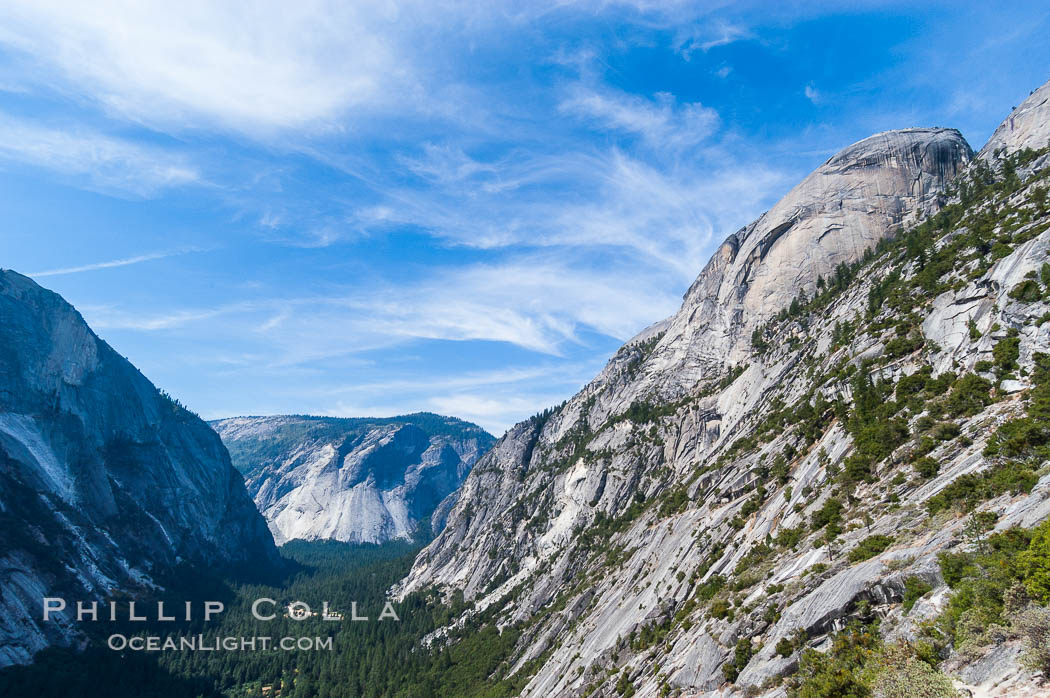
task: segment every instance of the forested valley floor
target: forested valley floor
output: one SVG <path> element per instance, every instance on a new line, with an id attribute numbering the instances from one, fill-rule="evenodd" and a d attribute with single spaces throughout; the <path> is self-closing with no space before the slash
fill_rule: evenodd
<path id="1" fill-rule="evenodd" d="M 221 600 L 227 609 L 207 623 L 200 620 L 156 622 L 154 598 L 138 603 L 152 618 L 147 622 L 81 622 L 90 639 L 84 652 L 53 648 L 40 653 L 33 664 L 0 670 L 0 695 L 44 698 L 133 696 L 182 697 L 316 696 L 336 698 L 392 696 L 419 698 L 446 696 L 503 696 L 515 694 L 520 686 L 499 679 L 501 666 L 519 637 L 511 628 L 499 633 L 483 614 L 472 624 L 457 631 L 462 640 L 450 646 L 430 649 L 420 640 L 464 611 L 462 603 L 443 604 L 433 595 L 414 595 L 392 606 L 400 618 L 379 620 L 389 587 L 407 573 L 420 546 L 402 542 L 373 545 L 293 541 L 280 550 L 293 569 L 274 585 L 244 585 L 210 578 L 199 570 L 190 571 L 180 590 L 160 597 L 167 609 L 181 609 L 185 601 Z M 275 643 L 282 637 L 332 638 L 332 649 L 231 651 L 177 650 L 150 652 L 108 649 L 107 640 L 112 633 L 180 638 L 203 634 L 203 646 L 214 646 L 217 637 L 271 637 Z M 286 617 L 283 608 L 296 599 L 307 604 L 319 615 L 324 602 L 345 617 L 342 621 L 294 620 Z M 251 615 L 251 603 L 260 597 L 277 600 L 276 618 L 262 623 Z M 350 621 L 352 605 L 369 621 Z"/>

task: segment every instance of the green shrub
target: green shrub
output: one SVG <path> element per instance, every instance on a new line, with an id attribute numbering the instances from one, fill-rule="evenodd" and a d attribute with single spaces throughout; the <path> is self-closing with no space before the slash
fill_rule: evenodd
<path id="1" fill-rule="evenodd" d="M 931 631 L 933 638 L 944 638 L 956 647 L 969 641 L 983 642 L 986 629 L 996 626 L 1006 626 L 1009 621 L 1004 616 L 1006 591 L 1025 579 L 1018 557 L 1029 548 L 1030 532 L 1019 528 L 1012 528 L 982 540 L 974 552 L 955 553 L 945 552 L 938 556 L 943 577 L 953 592 Z"/>
<path id="2" fill-rule="evenodd" d="M 1013 287 L 1008 295 L 1012 299 L 1027 303 L 1031 303 L 1039 300 L 1041 296 L 1041 290 L 1038 282 L 1033 279 L 1026 279 Z"/>
<path id="3" fill-rule="evenodd" d="M 617 694 L 625 698 L 629 698 L 635 694 L 636 690 L 630 679 L 629 668 L 625 666 L 620 675 L 615 687 Z"/>
<path id="4" fill-rule="evenodd" d="M 801 653 L 798 673 L 792 680 L 789 694 L 795 698 L 859 698 L 872 695 L 863 675 L 864 667 L 875 655 L 881 644 L 877 626 L 865 626 L 854 622 L 844 630 L 834 635 L 831 646 L 825 654 L 808 648 Z"/>
<path id="5" fill-rule="evenodd" d="M 918 577 L 912 576 L 905 579 L 905 590 L 902 605 L 905 614 L 909 613 L 919 599 L 927 593 L 932 590 L 932 586 L 922 579 Z"/>
<path id="6" fill-rule="evenodd" d="M 1022 463 L 1008 461 L 976 474 L 965 474 L 957 478 L 938 493 L 927 500 L 927 510 L 931 515 L 953 507 L 960 507 L 968 511 L 982 502 L 1008 492 L 1018 494 L 1030 492 L 1038 480 L 1036 473 Z"/>
<path id="7" fill-rule="evenodd" d="M 935 459 L 928 456 L 924 456 L 916 460 L 912 465 L 917 474 L 922 478 L 929 479 L 937 475 L 939 468 L 939 464 Z"/>
<path id="8" fill-rule="evenodd" d="M 726 584 L 726 580 L 724 576 L 715 574 L 697 587 L 695 592 L 696 596 L 700 601 L 705 602 L 714 597 Z"/>
<path id="9" fill-rule="evenodd" d="M 812 530 L 819 530 L 830 524 L 838 525 L 841 521 L 841 513 L 844 507 L 843 503 L 838 499 L 833 497 L 826 500 L 819 510 L 814 511 L 811 517 L 811 526 Z"/>
<path id="10" fill-rule="evenodd" d="M 1030 544 L 1027 550 L 1019 554 L 1019 564 L 1027 593 L 1036 601 L 1045 605 L 1050 603 L 1050 518 L 1033 530 Z"/>
<path id="11" fill-rule="evenodd" d="M 892 359 L 901 357 L 910 354 L 923 346 L 924 342 L 923 337 L 916 332 L 904 337 L 897 337 L 887 342 L 885 346 L 885 352 L 886 356 Z"/>
<path id="12" fill-rule="evenodd" d="M 854 563 L 866 560 L 884 551 L 892 544 L 894 539 L 890 536 L 880 534 L 876 534 L 868 537 L 859 542 L 859 544 L 849 552 L 848 558 L 851 563 Z"/>
<path id="13" fill-rule="evenodd" d="M 735 682 L 740 673 L 745 667 L 755 653 L 755 649 L 750 638 L 740 638 L 736 645 L 733 658 L 723 666 L 723 671 L 726 681 L 731 683 Z"/>
<path id="14" fill-rule="evenodd" d="M 964 578 L 978 574 L 978 568 L 975 566 L 973 556 L 966 553 L 941 552 L 938 556 L 938 561 L 942 577 L 947 585 L 951 588 L 957 587 Z"/>
<path id="15" fill-rule="evenodd" d="M 1018 366 L 1020 339 L 1016 330 L 1011 330 L 1009 336 L 996 343 L 993 348 L 993 360 L 997 370 L 1001 375 L 1011 371 L 1016 370 Z"/>
<path id="16" fill-rule="evenodd" d="M 666 493 L 663 497 L 658 513 L 659 518 L 664 518 L 685 510 L 690 501 L 687 488 L 683 487 L 676 487 Z"/>
<path id="17" fill-rule="evenodd" d="M 951 679 L 922 659 L 919 653 L 905 642 L 887 647 L 880 653 L 876 660 L 869 662 L 869 670 L 871 674 L 870 684 L 873 694 L 885 698 L 959 698 L 959 693 L 954 687 Z"/>
<path id="18" fill-rule="evenodd" d="M 967 326 L 970 339 L 975 342 L 983 336 L 972 319 L 967 321 Z"/>
<path id="19" fill-rule="evenodd" d="M 989 381 L 974 374 L 966 374 L 955 383 L 945 403 L 946 411 L 953 417 L 975 415 L 992 402 L 990 393 L 991 385 Z"/>
<path id="20" fill-rule="evenodd" d="M 1019 614 L 1015 626 L 1022 636 L 1024 649 L 1021 655 L 1021 662 L 1023 666 L 1032 670 L 1041 672 L 1045 678 L 1050 678 L 1050 609 L 1032 604 Z"/>
<path id="21" fill-rule="evenodd" d="M 897 401 L 904 401 L 909 397 L 922 393 L 926 387 L 929 380 L 929 372 L 920 372 L 907 376 L 902 377 L 898 382 L 895 391 Z"/>
<path id="22" fill-rule="evenodd" d="M 950 422 L 942 422 L 935 425 L 931 432 L 932 437 L 939 441 L 948 441 L 958 437 L 961 433 L 961 427 L 957 424 Z"/>
<path id="23" fill-rule="evenodd" d="M 718 599 L 712 603 L 709 612 L 710 616 L 714 618 L 720 619 L 729 617 L 732 612 L 728 602 L 723 599 Z"/>
<path id="24" fill-rule="evenodd" d="M 989 440 L 984 451 L 984 456 L 1002 456 L 1010 458 L 1019 458 L 1044 460 L 1047 454 L 1050 443 L 1050 424 L 1043 420 L 1038 420 L 1030 418 L 1018 418 L 1006 422 L 999 427 Z"/>
<path id="25" fill-rule="evenodd" d="M 991 437 L 984 451 L 985 456 L 999 456 L 1027 461 L 1035 466 L 1050 457 L 1050 357 L 1038 352 L 1033 358 L 1035 363 L 1032 379 L 1034 386 L 1028 396 L 1026 417 L 1010 420 L 1001 425 Z"/>
<path id="26" fill-rule="evenodd" d="M 930 436 L 923 435 L 916 446 L 912 451 L 912 456 L 917 458 L 925 456 L 934 450 L 939 444 Z"/>
<path id="27" fill-rule="evenodd" d="M 792 528 L 786 527 L 781 529 L 778 534 L 775 540 L 775 544 L 779 547 L 784 548 L 794 548 L 802 538 L 803 530 L 802 526 Z"/>

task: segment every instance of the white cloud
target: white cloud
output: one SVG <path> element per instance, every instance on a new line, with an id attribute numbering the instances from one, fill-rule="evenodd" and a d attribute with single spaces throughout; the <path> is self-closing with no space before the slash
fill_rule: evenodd
<path id="1" fill-rule="evenodd" d="M 673 95 L 659 92 L 652 101 L 637 96 L 610 90 L 597 90 L 577 85 L 559 107 L 562 112 L 575 115 L 593 122 L 606 129 L 634 134 L 642 138 L 655 148 L 671 150 L 694 145 L 708 138 L 717 128 L 719 121 L 717 112 L 696 102 L 678 104 Z"/>
<path id="2" fill-rule="evenodd" d="M 497 436 L 502 435 L 508 428 L 528 415 L 537 413 L 565 398 L 563 394 L 545 393 L 538 395 L 506 395 L 488 396 L 472 394 L 458 394 L 433 397 L 428 402 L 429 409 L 440 414 L 455 415 L 463 419 L 479 424 Z"/>
<path id="3" fill-rule="evenodd" d="M 196 247 L 191 249 L 162 251 L 129 257 L 71 267 L 43 271 L 27 274 L 31 277 L 44 277 L 69 274 L 127 266 L 189 253 L 199 251 Z"/>
<path id="4" fill-rule="evenodd" d="M 747 28 L 739 24 L 728 23 L 723 21 L 697 23 L 691 27 L 691 31 L 683 32 L 678 42 L 680 52 L 688 61 L 696 50 L 706 53 L 715 48 L 728 45 L 739 41 L 754 38 L 753 33 Z"/>
<path id="5" fill-rule="evenodd" d="M 401 157 L 400 162 L 416 175 L 437 183 L 457 182 L 483 174 L 496 172 L 497 168 L 491 164 L 481 162 L 470 157 L 457 146 L 428 143 L 423 146 L 424 156 L 419 158 Z"/>
<path id="6" fill-rule="evenodd" d="M 45 127 L 0 113 L 0 158 L 16 161 L 52 170 L 61 174 L 87 178 L 94 187 L 145 196 L 149 196 L 162 189 L 201 182 L 201 176 L 185 157 L 158 148 L 134 144 L 120 139 L 81 129 L 61 129 Z"/>
<path id="7" fill-rule="evenodd" d="M 384 259 L 369 282 L 340 287 L 339 254 L 316 254 L 315 278 L 294 275 L 276 291 L 234 289 L 204 307 L 138 308 L 125 304 L 82 308 L 91 323 L 103 330 L 163 333 L 164 342 L 184 342 L 212 371 L 280 379 L 303 374 L 331 385 L 327 372 L 391 347 L 391 362 L 425 340 L 499 342 L 545 356 L 505 349 L 517 361 L 552 364 L 587 353 L 597 334 L 622 340 L 677 309 L 681 294 L 706 261 L 711 244 L 757 214 L 783 180 L 758 158 L 747 159 L 721 129 L 715 110 L 665 93 L 633 95 L 602 84 L 601 58 L 587 45 L 556 59 L 554 88 L 522 96 L 515 81 L 488 81 L 475 61 L 504 37 L 511 48 L 524 22 L 560 21 L 617 3 L 537 5 L 511 10 L 481 4 L 392 2 L 350 5 L 320 0 L 257 3 L 245 8 L 202 1 L 81 4 L 44 0 L 0 7 L 0 48 L 28 67 L 22 78 L 36 96 L 75 102 L 73 110 L 101 123 L 96 106 L 126 134 L 128 121 L 175 135 L 163 142 L 189 149 L 207 165 L 213 191 L 260 240 L 315 249 L 408 225 L 431 234 L 439 246 L 471 248 L 432 257 L 459 266 L 406 268 Z M 204 179 L 189 161 L 153 144 L 137 146 L 97 133 L 0 124 L 0 155 L 142 194 Z M 415 385 L 360 381 L 374 390 L 346 391 L 346 402 L 332 407 L 333 394 L 314 401 L 318 410 L 376 411 L 409 404 L 475 418 L 486 426 L 505 425 L 571 393 L 592 371 L 559 378 L 568 392 L 554 394 L 547 375 L 526 369 Z M 687 4 L 641 3 L 626 12 L 640 33 L 698 14 Z M 692 49 L 705 51 L 745 35 L 738 27 L 695 27 Z M 158 257 L 143 255 L 49 271 L 54 274 L 134 264 Z M 580 138 L 581 125 L 602 133 L 596 138 Z M 512 47 L 553 53 L 550 45 Z M 314 252 L 281 250 L 297 260 Z"/>
<path id="8" fill-rule="evenodd" d="M 378 289 L 372 296 L 352 295 L 300 303 L 274 334 L 264 335 L 286 352 L 281 360 L 297 362 L 310 353 L 347 353 L 423 339 L 459 341 L 480 340 L 509 343 L 528 350 L 558 356 L 566 342 L 577 342 L 583 329 L 626 340 L 644 326 L 674 310 L 679 301 L 676 294 L 666 292 L 656 278 L 639 273 L 633 284 L 623 285 L 625 268 L 589 269 L 562 256 L 537 254 L 500 264 L 477 265 L 443 272 L 416 283 Z M 312 337 L 309 350 L 300 346 L 302 337 Z"/>
<path id="9" fill-rule="evenodd" d="M 390 200 L 378 209 L 358 210 L 347 225 L 357 231 L 398 224 L 416 226 L 451 242 L 480 249 L 545 248 L 569 249 L 576 255 L 567 257 L 587 268 L 587 261 L 613 255 L 629 276 L 660 274 L 665 289 L 685 289 L 706 261 L 712 244 L 760 213 L 773 191 L 785 184 L 784 176 L 760 163 L 739 162 L 739 149 L 729 143 L 702 146 L 693 160 L 669 165 L 652 164 L 619 149 L 598 153 L 566 152 L 555 155 L 514 155 L 470 168 L 477 174 L 468 179 L 441 177 L 441 184 L 423 189 L 391 187 L 383 192 Z"/>
<path id="10" fill-rule="evenodd" d="M 810 83 L 804 89 L 804 96 L 815 105 L 819 105 L 821 101 L 821 93 Z"/>
<path id="11" fill-rule="evenodd" d="M 178 309 L 149 314 L 136 313 L 111 305 L 84 305 L 79 308 L 88 320 L 90 326 L 97 330 L 111 330 L 115 329 L 126 330 L 153 331 L 177 329 L 191 324 L 226 316 L 257 310 L 256 306 L 249 304 L 230 304 L 214 308 L 192 309 Z"/>
<path id="12" fill-rule="evenodd" d="M 524 417 L 557 403 L 576 392 L 594 376 L 604 361 L 602 356 L 595 361 L 564 363 L 546 363 L 533 366 L 439 376 L 430 375 L 413 379 L 399 378 L 374 382 L 365 382 L 325 388 L 300 396 L 312 400 L 319 412 L 332 415 L 357 416 L 364 414 L 383 414 L 390 415 L 423 409 L 456 416 L 478 423 L 497 436 Z M 334 405 L 328 402 L 333 396 L 340 396 Z"/>
<path id="13" fill-rule="evenodd" d="M 506 368 L 495 370 L 470 372 L 440 377 L 428 376 L 424 378 L 387 380 L 379 382 L 358 382 L 326 387 L 319 392 L 321 396 L 364 394 L 381 392 L 394 393 L 432 392 L 451 393 L 461 393 L 468 391 L 486 390 L 495 386 L 517 386 L 534 383 L 542 378 L 545 385 L 554 382 L 580 382 L 588 380 L 594 376 L 594 367 L 590 364 L 570 363 L 547 363 L 538 365 Z"/>
<path id="14" fill-rule="evenodd" d="M 0 43 L 33 59 L 40 73 L 36 79 L 76 93 L 85 93 L 114 113 L 154 126 L 216 125 L 249 132 L 330 124 L 349 109 L 381 99 L 392 84 L 409 80 L 407 69 L 385 37 L 403 18 L 396 5 L 386 3 L 356 4 L 310 0 L 283 2 L 276 0 L 245 4 L 216 3 L 200 0 L 177 3 L 104 1 L 87 3 L 58 0 L 34 0 L 4 4 L 0 12 Z"/>
<path id="15" fill-rule="evenodd" d="M 104 330 L 122 329 L 150 331 L 206 330 L 209 337 L 237 344 L 248 340 L 257 359 L 261 350 L 267 357 L 259 363 L 293 367 L 336 356 L 346 356 L 420 340 L 483 341 L 501 342 L 558 357 L 566 343 L 578 343 L 584 329 L 624 340 L 651 322 L 672 312 L 680 302 L 676 293 L 668 293 L 660 275 L 637 271 L 631 284 L 622 283 L 629 270 L 622 264 L 590 270 L 563 255 L 534 255 L 505 263 L 446 269 L 420 281 L 376 288 L 371 293 L 264 299 L 209 307 L 169 309 L 151 314 L 136 313 L 114 306 L 87 306 L 82 309 L 90 324 Z"/>

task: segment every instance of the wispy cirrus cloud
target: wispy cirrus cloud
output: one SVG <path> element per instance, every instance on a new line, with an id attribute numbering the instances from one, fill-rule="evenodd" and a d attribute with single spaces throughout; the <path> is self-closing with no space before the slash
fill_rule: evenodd
<path id="1" fill-rule="evenodd" d="M 213 307 L 172 309 L 150 312 L 134 312 L 115 305 L 84 305 L 80 309 L 88 319 L 91 326 L 101 330 L 131 330 L 151 332 L 177 329 L 226 316 L 232 316 L 259 311 L 262 307 L 253 303 L 235 303 Z"/>
<path id="2" fill-rule="evenodd" d="M 459 145 L 424 143 L 422 157 L 400 156 L 399 161 L 412 172 L 422 178 L 441 184 L 463 181 L 484 174 L 497 174 L 501 168 L 495 164 L 483 162 L 468 156 Z"/>
<path id="3" fill-rule="evenodd" d="M 35 278 L 72 274 L 128 266 L 185 254 L 201 251 L 201 248 L 185 248 L 187 249 L 168 250 L 149 253 L 100 262 L 70 267 L 28 273 L 27 275 Z"/>
<path id="4" fill-rule="evenodd" d="M 326 386 L 316 393 L 321 396 L 334 396 L 368 394 L 378 390 L 401 392 L 415 392 L 430 389 L 450 393 L 458 393 L 499 386 L 505 386 L 531 382 L 541 379 L 558 382 L 587 380 L 593 376 L 593 365 L 589 363 L 561 363 L 549 362 L 544 364 L 526 367 L 513 367 L 484 371 L 473 371 L 451 376 L 408 379 L 403 378 L 376 382 L 368 382 Z"/>
<path id="5" fill-rule="evenodd" d="M 345 356 L 421 340 L 501 342 L 550 356 L 559 356 L 565 343 L 580 342 L 580 332 L 591 331 L 625 340 L 646 324 L 670 312 L 679 303 L 676 294 L 665 292 L 655 277 L 639 278 L 629 288 L 620 284 L 624 268 L 581 270 L 563 255 L 535 255 L 499 264 L 485 264 L 441 270 L 417 282 L 383 286 L 366 295 L 358 291 L 326 296 L 268 298 L 204 307 L 166 309 L 150 313 L 138 313 L 114 306 L 87 306 L 83 309 L 91 324 L 99 328 L 162 331 L 209 327 L 214 336 L 255 337 L 267 347 L 269 364 L 300 365 L 326 357 Z"/>
<path id="6" fill-rule="evenodd" d="M 633 134 L 643 139 L 652 147 L 669 150 L 696 145 L 711 136 L 718 126 L 719 118 L 717 112 L 697 102 L 679 104 L 672 93 L 659 92 L 651 100 L 608 89 L 600 90 L 577 85 L 559 106 L 561 112 L 577 116 L 605 129 Z"/>
<path id="7" fill-rule="evenodd" d="M 186 156 L 156 147 L 138 144 L 75 126 L 71 128 L 49 127 L 0 113 L 0 158 L 50 170 L 59 174 L 83 179 L 91 187 L 119 194 L 150 196 L 163 189 L 202 182 L 201 174 Z"/>
<path id="8" fill-rule="evenodd" d="M 441 414 L 461 415 L 465 419 L 483 425 L 491 432 L 498 436 L 524 416 L 537 413 L 547 407 L 558 404 L 564 397 L 564 392 L 552 392 L 536 394 L 458 394 L 438 396 L 428 399 L 428 409 Z"/>
<path id="9" fill-rule="evenodd" d="M 701 147 L 688 162 L 669 164 L 654 163 L 617 147 L 602 151 L 531 154 L 513 153 L 497 160 L 473 161 L 459 149 L 451 163 L 443 150 L 440 158 L 429 159 L 436 149 L 428 148 L 411 162 L 413 170 L 422 172 L 436 184 L 423 188 L 395 184 L 384 190 L 384 204 L 356 209 L 348 218 L 347 232 L 380 230 L 393 226 L 413 226 L 454 244 L 485 250 L 565 248 L 574 252 L 568 258 L 584 263 L 611 255 L 628 265 L 635 277 L 660 276 L 667 287 L 687 287 L 705 261 L 713 243 L 760 213 L 770 202 L 770 194 L 787 185 L 788 175 L 757 160 L 740 156 L 732 143 L 715 142 Z"/>
<path id="10" fill-rule="evenodd" d="M 714 48 L 731 44 L 738 41 L 754 38 L 753 32 L 745 26 L 719 21 L 712 26 L 703 28 L 702 33 L 694 34 L 682 43 L 680 50 L 687 58 L 694 52 L 698 50 L 706 53 Z"/>
<path id="11" fill-rule="evenodd" d="M 339 386 L 323 391 L 312 397 L 324 413 L 349 417 L 383 409 L 375 403 L 376 396 L 385 396 L 388 414 L 399 410 L 389 404 L 414 404 L 420 409 L 459 416 L 482 425 L 498 436 L 525 415 L 533 414 L 563 399 L 566 394 L 578 390 L 600 369 L 601 361 L 584 362 L 553 362 L 527 368 L 516 368 L 469 372 L 444 378 L 421 377 L 411 380 L 396 378 L 382 381 Z"/>

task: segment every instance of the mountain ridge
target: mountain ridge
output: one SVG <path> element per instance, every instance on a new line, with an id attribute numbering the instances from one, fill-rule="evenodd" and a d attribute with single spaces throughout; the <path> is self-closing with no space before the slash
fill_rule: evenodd
<path id="1" fill-rule="evenodd" d="M 5 462 L 0 476 L 0 513 L 5 520 L 0 532 L 0 588 L 4 589 L 0 627 L 0 664 L 23 663 L 45 645 L 75 643 L 79 636 L 67 609 L 52 623 L 39 622 L 40 598 L 61 593 L 95 598 L 117 591 L 145 590 L 185 562 L 221 569 L 261 572 L 281 565 L 271 538 L 220 440 L 204 422 L 158 389 L 90 329 L 79 313 L 59 296 L 18 273 L 3 269 L 0 273 L 0 420 L 0 454 Z"/>
<path id="2" fill-rule="evenodd" d="M 238 417 L 210 422 L 230 450 L 235 466 L 246 476 L 248 488 L 279 544 L 292 539 L 379 543 L 391 540 L 409 540 L 431 535 L 422 529 L 439 530 L 454 501 L 457 489 L 478 457 L 495 439 L 477 425 L 458 419 L 423 412 L 387 418 L 348 418 L 282 415 L 266 417 Z"/>
<path id="3" fill-rule="evenodd" d="M 921 174 L 890 173 L 898 186 L 894 202 L 856 198 L 857 216 L 840 230 L 850 237 L 800 276 L 773 286 L 780 299 L 748 317 L 746 300 L 756 268 L 742 266 L 740 232 L 723 243 L 685 296 L 682 310 L 625 344 L 594 381 L 561 406 L 512 427 L 468 476 L 445 530 L 417 558 L 410 575 L 392 590 L 397 597 L 433 587 L 474 602 L 459 624 L 480 614 L 524 633 L 505 670 L 533 675 L 522 695 L 688 695 L 785 694 L 778 685 L 798 671 L 808 646 L 823 646 L 864 607 L 877 606 L 887 618 L 888 638 L 917 638 L 919 625 L 900 608 L 908 578 L 936 591 L 938 603 L 922 601 L 921 617 L 941 614 L 950 592 L 938 566 L 938 552 L 961 544 L 965 520 L 955 514 L 960 491 L 992 477 L 1021 478 L 1005 490 L 993 487 L 979 505 L 998 520 L 993 532 L 1035 525 L 1050 515 L 1050 473 L 984 454 L 998 428 L 1020 421 L 1040 352 L 1048 352 L 1038 269 L 1050 246 L 1045 219 L 1047 150 L 1006 149 L 977 159 L 957 131 L 908 130 L 948 138 L 951 168 L 927 167 L 913 153 L 909 165 Z M 1016 651 L 1011 661 L 991 662 L 967 675 L 974 684 L 986 681 L 1029 691 L 1032 679 L 1016 673 Z M 768 212 L 742 231 L 763 230 L 756 241 L 770 240 L 758 262 L 800 226 Z M 923 399 L 880 397 L 886 416 L 870 422 L 869 386 L 918 385 Z M 1041 101 L 1004 121 L 1037 134 L 1050 117 Z M 880 543 L 871 560 L 844 566 L 842 550 Z M 819 215 L 801 249 L 830 229 Z M 844 189 L 830 187 L 824 205 L 833 215 Z M 785 645 L 787 631 L 806 633 L 806 643 Z M 796 210 L 791 197 L 801 185 L 772 209 Z M 906 219 L 916 201 L 925 203 L 918 215 Z M 925 175 L 937 185 L 915 189 Z"/>

